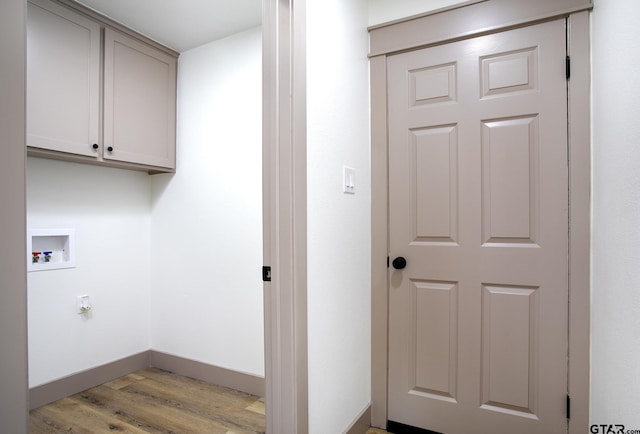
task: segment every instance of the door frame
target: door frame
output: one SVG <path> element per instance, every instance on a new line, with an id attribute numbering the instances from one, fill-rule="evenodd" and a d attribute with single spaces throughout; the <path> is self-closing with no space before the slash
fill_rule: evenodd
<path id="1" fill-rule="evenodd" d="M 263 264 L 271 267 L 271 280 L 264 283 L 265 371 L 266 432 L 270 434 L 281 433 L 308 433 L 307 296 L 307 264 L 306 121 L 305 0 L 263 0 L 263 181 Z"/>
<path id="2" fill-rule="evenodd" d="M 568 394 L 571 398 L 570 434 L 580 434 L 588 431 L 589 418 L 590 326 L 590 169 L 590 12 L 593 4 L 588 0 L 543 0 L 535 2 L 524 0 L 486 0 L 452 7 L 370 28 L 371 145 L 372 195 L 371 199 L 372 221 L 371 260 L 372 278 L 372 426 L 385 428 L 387 423 L 388 385 L 388 280 L 387 276 L 388 240 L 388 149 L 386 69 L 388 56 L 401 52 L 470 38 L 555 19 L 567 19 L 567 51 L 571 59 L 571 76 L 567 83 L 568 99 L 569 213 L 569 327 Z"/>
<path id="3" fill-rule="evenodd" d="M 26 249 L 26 145 L 26 92 L 26 0 L 10 0 L 0 2 L 0 50 L 3 60 L 0 66 L 0 103 L 3 114 L 0 118 L 0 127 L 3 155 L 0 161 L 0 196 L 3 208 L 0 235 L 3 241 L 3 249 L 0 255 L 0 347 L 2 351 L 0 358 L 0 382 L 3 386 L 0 396 L 0 432 L 26 433 L 28 428 L 28 400 L 27 292 Z"/>
<path id="4" fill-rule="evenodd" d="M 304 46 L 305 0 L 289 0 L 263 0 L 263 190 L 264 262 L 275 267 L 272 282 L 265 284 L 265 360 L 267 433 L 294 432 L 303 434 L 308 431 L 308 414 L 306 340 L 306 114 Z M 7 349 L 0 360 L 4 368 L 0 373 L 4 390 L 0 397 L 0 428 L 10 432 L 26 432 L 28 418 L 27 291 L 24 237 L 26 233 L 25 154 L 26 0 L 9 0 L 1 3 L 0 50 L 12 60 L 2 64 L 2 76 L 6 78 L 0 85 L 0 93 L 7 98 L 0 103 L 11 116 L 0 119 L 1 130 L 8 145 L 0 165 L 8 182 L 0 184 L 0 195 L 7 208 L 7 223 L 0 229 L 7 248 L 0 264 L 2 286 L 8 290 L 0 292 L 0 307 L 11 307 L 0 314 L 0 343 Z"/>

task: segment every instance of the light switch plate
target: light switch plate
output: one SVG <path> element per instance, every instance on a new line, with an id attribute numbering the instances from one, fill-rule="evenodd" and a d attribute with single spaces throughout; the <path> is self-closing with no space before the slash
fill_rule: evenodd
<path id="1" fill-rule="evenodd" d="M 343 192 L 347 194 L 355 194 L 355 169 L 344 165 L 343 170 Z"/>

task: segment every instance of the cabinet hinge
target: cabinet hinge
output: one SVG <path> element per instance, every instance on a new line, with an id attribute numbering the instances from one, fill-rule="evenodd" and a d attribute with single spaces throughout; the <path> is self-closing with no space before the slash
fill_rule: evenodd
<path id="1" fill-rule="evenodd" d="M 570 79 L 571 71 L 571 65 L 570 56 L 566 56 L 566 79 L 568 80 Z"/>
<path id="2" fill-rule="evenodd" d="M 269 266 L 263 266 L 262 269 L 262 278 L 264 282 L 270 282 L 271 280 L 271 267 Z"/>
<path id="3" fill-rule="evenodd" d="M 571 399 L 569 395 L 567 395 L 566 398 L 566 418 L 569 419 L 570 419 L 571 413 Z"/>

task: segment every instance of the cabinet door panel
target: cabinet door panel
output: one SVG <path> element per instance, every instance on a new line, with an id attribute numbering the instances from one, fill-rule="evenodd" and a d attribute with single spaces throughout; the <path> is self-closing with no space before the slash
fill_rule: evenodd
<path id="1" fill-rule="evenodd" d="M 100 25 L 95 22 L 61 6 L 48 2 L 34 0 L 28 3 L 27 61 L 27 146 L 83 155 L 97 156 L 97 151 L 91 145 L 98 143 L 99 135 L 100 37 Z"/>
<path id="2" fill-rule="evenodd" d="M 176 58 L 118 32 L 105 29 L 105 63 L 104 160 L 115 160 L 168 168 L 175 168 L 175 118 L 176 84 Z"/>

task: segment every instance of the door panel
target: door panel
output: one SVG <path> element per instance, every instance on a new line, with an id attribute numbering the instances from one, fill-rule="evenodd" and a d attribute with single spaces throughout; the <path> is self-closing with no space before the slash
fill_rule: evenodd
<path id="1" fill-rule="evenodd" d="M 105 102 L 104 133 L 105 159 L 135 163 L 168 168 L 175 168 L 176 59 L 168 54 L 138 41 L 134 38 L 110 29 L 105 29 L 105 57 L 104 96 Z"/>
<path id="2" fill-rule="evenodd" d="M 537 221 L 537 208 L 536 204 L 538 184 L 537 176 L 538 172 L 538 116 L 526 116 L 509 119 L 482 121 L 482 173 L 483 243 L 535 243 L 535 237 Z"/>
<path id="3" fill-rule="evenodd" d="M 456 125 L 449 125 L 415 130 L 411 131 L 411 159 L 414 163 L 410 166 L 412 183 L 411 190 L 416 192 L 412 199 L 412 209 L 410 215 L 414 217 L 412 224 L 414 234 L 413 238 L 417 241 L 437 243 L 455 242 L 457 238 L 457 138 Z"/>
<path id="4" fill-rule="evenodd" d="M 413 302 L 411 330 L 415 332 L 412 337 L 410 351 L 412 353 L 409 360 L 413 362 L 410 368 L 410 385 L 415 392 L 427 393 L 455 399 L 456 395 L 457 361 L 457 284 L 443 282 L 413 281 L 412 296 Z"/>
<path id="5" fill-rule="evenodd" d="M 388 57 L 389 135 L 389 225 L 390 255 L 407 257 L 407 267 L 389 272 L 389 420 L 445 433 L 557 433 L 566 432 L 565 401 L 567 387 L 568 219 L 567 122 L 565 66 L 565 22 L 560 20 Z"/>
<path id="6" fill-rule="evenodd" d="M 100 24 L 55 3 L 39 1 L 28 2 L 27 63 L 27 146 L 95 157 L 97 153 L 91 146 L 99 142 L 100 42 Z"/>
<path id="7" fill-rule="evenodd" d="M 535 415 L 537 362 L 539 358 L 536 335 L 537 321 L 539 317 L 538 288 L 522 286 L 517 287 L 483 285 L 482 364 L 482 405 L 490 407 L 497 411 L 501 408 L 514 410 Z"/>

